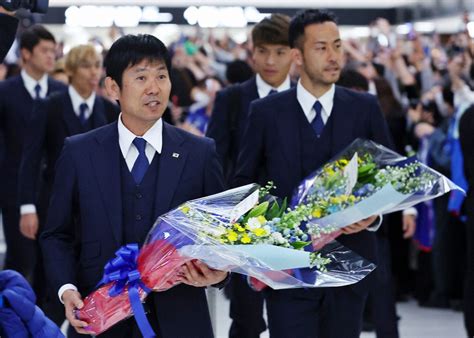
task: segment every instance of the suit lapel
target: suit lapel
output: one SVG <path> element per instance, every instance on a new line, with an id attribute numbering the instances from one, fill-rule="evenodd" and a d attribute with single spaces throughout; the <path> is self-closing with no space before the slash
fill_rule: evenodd
<path id="1" fill-rule="evenodd" d="M 104 128 L 102 133 L 97 135 L 97 144 L 91 153 L 91 163 L 98 182 L 100 192 L 102 197 L 112 230 L 114 237 L 120 246 L 122 243 L 122 206 L 121 193 L 120 170 L 120 148 L 118 138 L 118 131 L 117 122 Z"/>
<path id="2" fill-rule="evenodd" d="M 182 146 L 184 140 L 173 127 L 163 122 L 163 144 L 162 151 L 160 155 L 160 166 L 157 183 L 155 199 L 155 218 L 166 212 L 171 208 L 171 204 L 185 164 L 188 152 L 186 148 Z"/>
<path id="3" fill-rule="evenodd" d="M 256 84 L 256 80 L 255 77 L 254 77 L 242 84 L 241 89 L 242 89 L 241 102 L 241 119 L 245 120 L 247 119 L 251 102 L 259 98 Z"/>
<path id="4" fill-rule="evenodd" d="M 77 116 L 74 111 L 71 98 L 68 92 L 63 97 L 62 103 L 63 105 L 63 119 L 66 125 L 68 131 L 68 135 L 75 135 L 83 132 L 82 126 Z"/>
<path id="5" fill-rule="evenodd" d="M 277 126 L 277 130 L 278 144 L 282 149 L 288 165 L 287 169 L 289 173 L 292 172 L 298 174 L 301 170 L 300 130 L 298 114 L 304 114 L 296 97 L 296 88 L 293 88 L 287 91 L 287 97 L 284 103 L 280 107 L 276 108 L 275 115 L 275 122 Z"/>
<path id="6" fill-rule="evenodd" d="M 353 133 L 352 133 L 356 120 L 355 122 L 356 114 L 351 113 L 351 104 L 352 98 L 346 93 L 345 89 L 336 86 L 334 100 L 333 109 L 331 113 L 330 119 L 332 119 L 331 156 L 335 155 L 349 144 L 353 139 Z"/>

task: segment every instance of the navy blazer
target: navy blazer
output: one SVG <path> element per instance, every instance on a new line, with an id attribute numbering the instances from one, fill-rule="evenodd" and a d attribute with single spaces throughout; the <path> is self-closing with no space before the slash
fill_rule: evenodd
<path id="1" fill-rule="evenodd" d="M 40 238 L 40 242 L 43 252 L 46 274 L 55 290 L 67 283 L 75 284 L 83 296 L 92 291 L 101 278 L 104 266 L 109 259 L 113 258 L 116 250 L 124 244 L 123 239 L 122 203 L 120 169 L 121 154 L 118 138 L 117 122 L 92 131 L 67 138 L 56 168 L 56 173 L 46 226 Z M 213 140 L 194 136 L 164 122 L 163 127 L 163 147 L 161 153 L 154 210 L 157 217 L 186 201 L 221 191 L 223 187 L 222 171 L 216 154 Z M 203 310 L 208 317 L 204 289 L 179 285 L 165 292 L 153 293 L 160 322 L 160 329 L 164 337 L 177 337 L 182 330 L 197 330 L 193 333 L 199 333 L 199 320 L 205 320 Z M 76 228 L 70 220 L 72 214 L 79 214 L 79 224 Z M 183 333 L 183 337 L 202 337 L 198 334 L 190 335 Z"/>
<path id="2" fill-rule="evenodd" d="M 65 137 L 85 132 L 73 108 L 71 99 L 68 90 L 60 93 L 56 93 L 39 103 L 27 127 L 24 144 L 19 177 L 19 199 L 20 205 L 27 204 L 37 204 L 38 184 L 38 172 L 42 172 L 44 186 L 42 187 L 43 195 L 40 199 L 45 199 L 42 204 L 46 207 L 53 181 L 55 164 L 63 147 Z M 118 106 L 106 99 L 97 95 L 95 99 L 92 113 L 90 117 L 91 123 L 93 129 L 100 127 L 117 120 L 120 110 Z M 43 170 L 41 165 L 44 157 L 46 166 Z"/>
<path id="3" fill-rule="evenodd" d="M 238 160 L 238 166 L 233 185 L 242 185 L 254 182 L 264 184 L 268 181 L 273 181 L 276 187 L 273 193 L 280 197 L 291 197 L 293 191 L 304 178 L 302 173 L 299 119 L 296 114 L 304 114 L 296 95 L 296 87 L 284 92 L 272 95 L 252 103 L 249 121 L 244 136 Z M 318 167 L 322 165 L 336 155 L 357 138 L 369 139 L 387 146 L 391 146 L 387 125 L 381 112 L 375 96 L 368 94 L 364 94 L 336 86 L 333 109 L 330 116 L 335 127 L 332 137 L 330 149 L 321 149 L 322 155 Z M 361 255 L 376 262 L 375 241 L 371 232 L 363 231 L 357 234 L 340 236 L 338 240 Z M 260 170 L 264 172 L 263 177 Z"/>
<path id="4" fill-rule="evenodd" d="M 2 138 L 2 160 L 0 164 L 0 175 L 1 179 L 0 190 L 0 207 L 14 207 L 18 205 L 17 191 L 18 189 L 18 176 L 25 134 L 25 130 L 34 109 L 35 102 L 28 92 L 24 85 L 21 75 L 19 75 L 8 79 L 0 83 L 0 131 Z M 63 83 L 48 78 L 48 91 L 47 95 L 57 91 L 61 91 L 67 88 Z"/>

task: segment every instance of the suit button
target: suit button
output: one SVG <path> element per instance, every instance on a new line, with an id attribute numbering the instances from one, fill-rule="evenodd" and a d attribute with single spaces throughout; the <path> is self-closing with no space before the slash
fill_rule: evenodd
<path id="1" fill-rule="evenodd" d="M 137 199 L 141 199 L 143 197 L 141 193 L 136 193 L 136 197 Z"/>
<path id="2" fill-rule="evenodd" d="M 142 219 L 142 216 L 139 214 L 137 214 L 135 218 L 138 222 L 139 221 Z"/>

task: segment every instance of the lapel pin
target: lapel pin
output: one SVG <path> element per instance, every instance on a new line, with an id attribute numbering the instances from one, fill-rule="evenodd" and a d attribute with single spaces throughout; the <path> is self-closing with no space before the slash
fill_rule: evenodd
<path id="1" fill-rule="evenodd" d="M 179 158 L 179 153 L 173 153 L 172 156 L 174 158 Z"/>

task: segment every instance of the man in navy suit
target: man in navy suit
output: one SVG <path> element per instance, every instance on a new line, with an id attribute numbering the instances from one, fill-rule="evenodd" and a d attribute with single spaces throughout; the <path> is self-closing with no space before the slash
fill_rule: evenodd
<path id="1" fill-rule="evenodd" d="M 78 333 L 85 334 L 87 323 L 77 320 L 74 315 L 74 309 L 83 307 L 81 298 L 93 290 L 101 278 L 104 265 L 123 244 L 135 242 L 143 243 L 147 233 L 158 216 L 186 201 L 219 192 L 223 187 L 222 172 L 212 140 L 191 135 L 162 121 L 161 117 L 168 104 L 171 87 L 169 76 L 170 60 L 167 49 L 161 41 L 150 35 L 126 35 L 113 44 L 105 60 L 107 91 L 120 103 L 122 112 L 117 122 L 86 133 L 67 138 L 58 162 L 46 227 L 41 237 L 41 242 L 47 275 L 65 306 L 66 317 Z M 182 284 L 164 292 L 153 293 L 146 299 L 151 311 L 149 318 L 155 331 L 160 338 L 213 337 L 204 288 L 226 280 L 227 272 L 210 270 L 206 265 L 199 262 L 183 265 Z M 133 318 L 116 325 L 101 336 L 107 337 L 136 337 L 140 336 Z M 71 222 L 74 216 L 78 222 Z"/>
<path id="2" fill-rule="evenodd" d="M 71 49 L 65 59 L 65 68 L 70 81 L 70 85 L 67 91 L 56 93 L 38 104 L 28 124 L 25 139 L 19 176 L 20 230 L 25 237 L 35 240 L 39 231 L 45 223 L 48 204 L 54 177 L 54 169 L 66 137 L 85 132 L 102 126 L 117 119 L 120 110 L 117 105 L 95 94 L 97 89 L 102 71 L 102 57 L 92 45 L 80 45 Z M 60 325 L 64 320 L 64 313 L 61 305 L 55 296 L 49 300 L 44 281 L 43 265 L 39 256 L 35 276 L 34 287 L 39 303 L 48 316 Z M 42 182 L 37 182 L 39 172 Z"/>
<path id="3" fill-rule="evenodd" d="M 277 188 L 273 192 L 280 197 L 289 197 L 300 181 L 337 154 L 358 137 L 372 140 L 385 145 L 390 145 L 387 127 L 375 97 L 371 95 L 359 93 L 339 87 L 333 84 L 338 80 L 342 64 L 342 44 L 335 18 L 329 13 L 316 10 L 308 10 L 297 15 L 290 22 L 289 38 L 294 60 L 299 69 L 301 77 L 296 88 L 254 102 L 251 106 L 251 112 L 239 156 L 235 184 L 239 185 L 257 181 L 262 184 L 272 180 Z M 371 275 L 355 286 L 324 289 L 312 289 L 270 290 L 266 292 L 267 310 L 271 337 L 334 337 L 341 338 L 360 337 L 362 314 Z M 374 233 L 366 229 L 374 230 L 379 223 L 374 216 L 343 228 L 344 235 L 337 238 L 346 246 L 372 261 L 376 261 L 375 239 Z"/>
<path id="4" fill-rule="evenodd" d="M 35 243 L 21 234 L 19 228 L 19 213 L 17 192 L 18 188 L 18 173 L 20 164 L 26 125 L 31 117 L 36 103 L 51 93 L 65 89 L 64 85 L 48 77 L 47 73 L 54 69 L 55 55 L 55 39 L 51 33 L 41 26 L 33 26 L 24 32 L 20 39 L 20 50 L 23 63 L 23 68 L 20 75 L 8 79 L 0 83 L 0 133 L 3 138 L 2 143 L 4 147 L 1 152 L 3 156 L 0 166 L 0 176 L 2 180 L 0 187 L 0 206 L 2 210 L 4 230 L 7 247 L 5 268 L 16 270 L 31 281 L 35 264 Z"/>
<path id="5" fill-rule="evenodd" d="M 289 73 L 292 62 L 288 39 L 289 17 L 281 14 L 272 14 L 271 16 L 262 20 L 252 30 L 253 49 L 252 54 L 256 76 L 242 83 L 229 87 L 218 93 L 208 129 L 207 135 L 216 141 L 217 150 L 224 168 L 224 174 L 229 184 L 235 172 L 235 166 L 244 128 L 247 122 L 249 109 L 251 102 L 271 94 L 289 89 L 291 85 Z M 261 332 L 265 331 L 266 325 L 263 316 L 263 298 L 261 294 L 254 291 L 248 286 L 245 276 L 237 275 L 231 279 L 227 289 L 230 299 L 230 317 L 233 319 L 229 333 L 229 338 L 258 338 Z"/>

